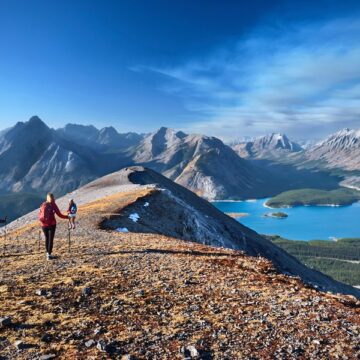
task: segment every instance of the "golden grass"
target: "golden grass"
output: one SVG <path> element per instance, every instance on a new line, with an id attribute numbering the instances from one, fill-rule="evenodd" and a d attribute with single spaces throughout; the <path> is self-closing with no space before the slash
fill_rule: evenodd
<path id="1" fill-rule="evenodd" d="M 95 212 L 98 213 L 106 213 L 110 210 L 116 209 L 120 207 L 122 208 L 132 203 L 145 196 L 151 195 L 155 190 L 151 189 L 146 189 L 144 190 L 139 190 L 131 192 L 119 193 L 105 197 L 95 201 L 79 207 L 79 214 L 84 215 Z"/>

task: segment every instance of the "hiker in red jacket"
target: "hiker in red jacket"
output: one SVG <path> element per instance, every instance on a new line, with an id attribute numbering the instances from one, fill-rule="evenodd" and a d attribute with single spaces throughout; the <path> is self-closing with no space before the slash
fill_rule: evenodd
<path id="1" fill-rule="evenodd" d="M 45 237 L 46 245 L 47 257 L 47 261 L 52 259 L 51 252 L 52 254 L 54 235 L 55 237 L 56 226 L 57 222 L 56 221 L 55 214 L 63 219 L 68 219 L 68 216 L 62 214 L 59 209 L 55 202 L 54 194 L 50 193 L 47 196 L 47 200 L 41 205 L 39 215 L 39 219 Z"/>

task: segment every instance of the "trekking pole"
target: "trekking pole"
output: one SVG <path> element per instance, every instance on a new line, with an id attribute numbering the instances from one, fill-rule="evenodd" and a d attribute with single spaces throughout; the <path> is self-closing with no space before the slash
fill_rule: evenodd
<path id="1" fill-rule="evenodd" d="M 19 247 L 18 235 L 16 235 L 15 238 L 15 242 Z"/>
<path id="2" fill-rule="evenodd" d="M 68 250 L 70 254 L 71 242 L 71 231 L 69 227 L 68 230 Z"/>
<path id="3" fill-rule="evenodd" d="M 7 217 L 5 217 L 4 222 L 5 223 L 4 230 L 4 240 L 3 253 L 4 257 L 6 253 L 6 249 L 7 233 Z"/>

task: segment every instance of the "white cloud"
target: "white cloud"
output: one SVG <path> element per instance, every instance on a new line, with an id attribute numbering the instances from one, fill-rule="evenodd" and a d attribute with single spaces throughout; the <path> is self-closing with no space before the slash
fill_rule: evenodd
<path id="1" fill-rule="evenodd" d="M 339 127 L 360 123 L 360 19 L 353 19 L 336 20 L 314 24 L 298 24 L 298 26 L 277 28 L 263 27 L 244 37 L 229 47 L 220 49 L 201 59 L 193 59 L 177 67 L 159 68 L 154 67 L 146 69 L 162 74 L 167 80 L 162 89 L 182 98 L 187 108 L 197 114 L 200 120 L 187 126 L 189 131 L 210 133 L 227 139 L 243 135 L 255 135 L 273 131 L 287 131 L 295 134 L 315 126 L 318 130 L 323 125 Z"/>

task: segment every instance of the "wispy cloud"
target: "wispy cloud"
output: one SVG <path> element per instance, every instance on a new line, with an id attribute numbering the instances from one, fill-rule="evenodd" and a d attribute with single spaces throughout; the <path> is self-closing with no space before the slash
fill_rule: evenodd
<path id="1" fill-rule="evenodd" d="M 191 59 L 187 62 L 175 67 L 139 67 L 136 71 L 153 71 L 163 76 L 163 90 L 182 98 L 187 108 L 195 113 L 200 120 L 190 125 L 188 131 L 205 132 L 228 138 L 250 134 L 261 134 L 271 131 L 283 131 L 295 135 L 302 136 L 314 126 L 319 132 L 325 125 L 328 130 L 339 127 L 360 124 L 360 19 L 355 17 L 318 23 L 309 23 L 272 27 L 260 27 L 228 46 L 217 49 L 203 58 Z"/>

